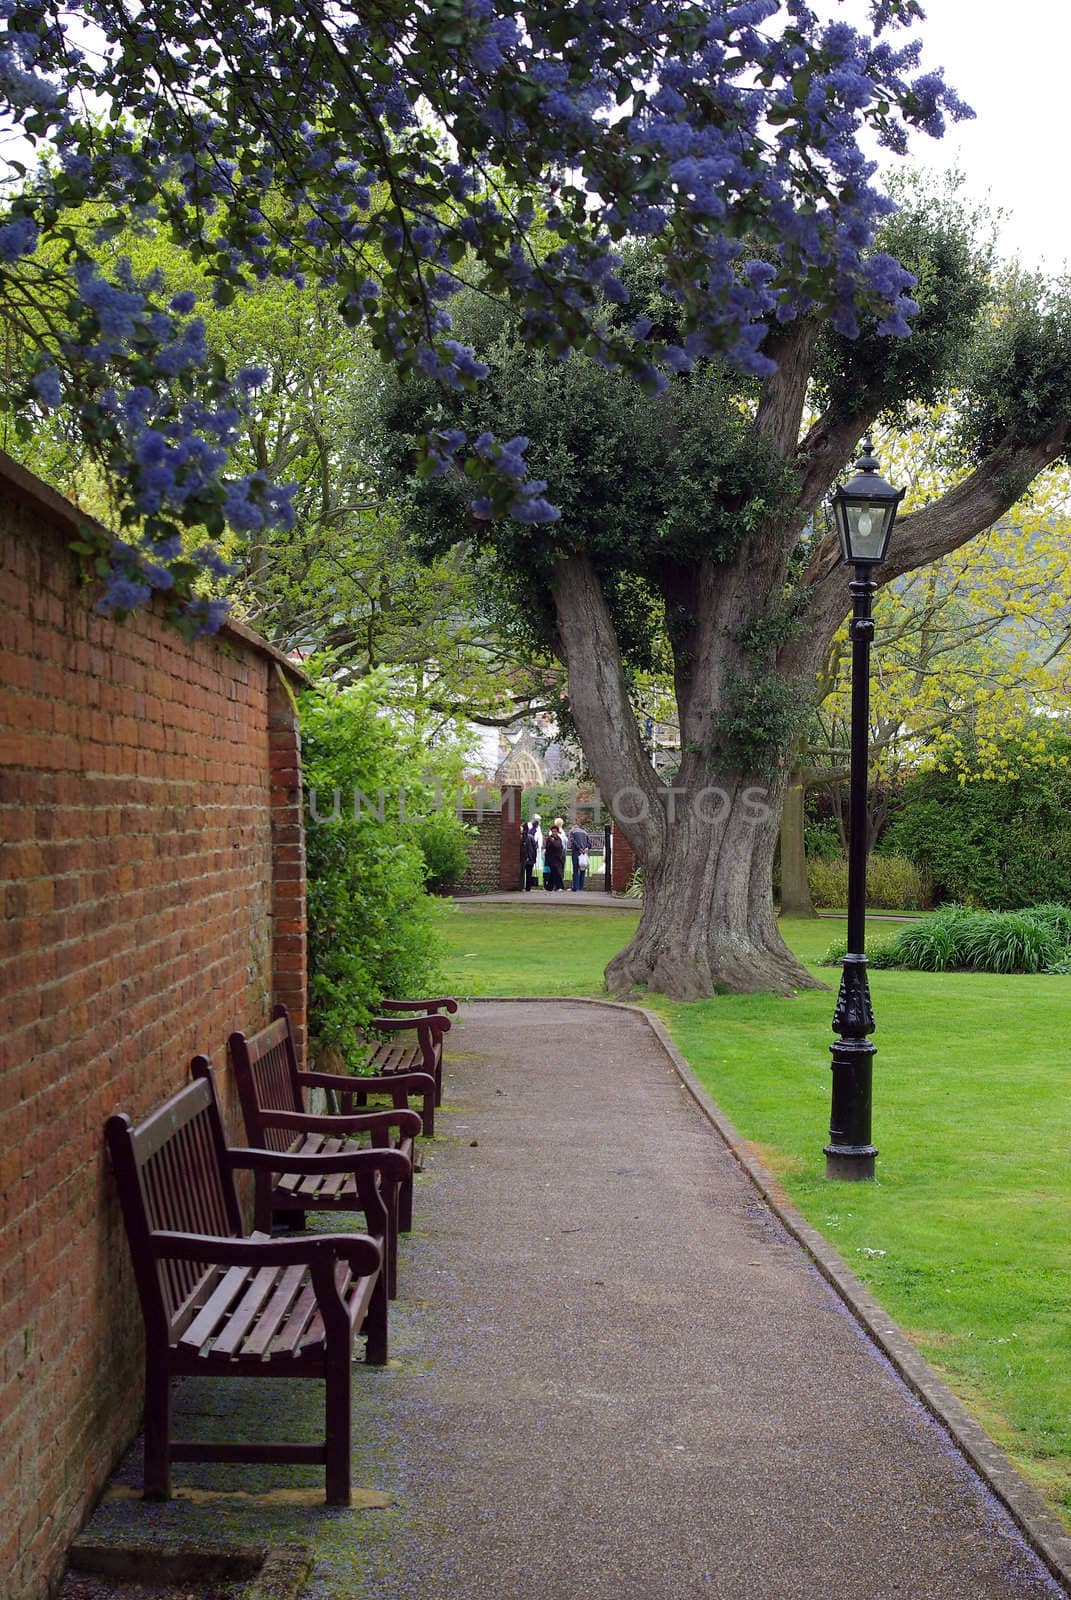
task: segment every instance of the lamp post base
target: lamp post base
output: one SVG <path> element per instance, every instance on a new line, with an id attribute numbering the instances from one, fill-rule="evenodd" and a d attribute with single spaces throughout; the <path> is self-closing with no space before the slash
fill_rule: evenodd
<path id="1" fill-rule="evenodd" d="M 826 1158 L 826 1178 L 844 1181 L 875 1181 L 875 1159 L 878 1153 L 877 1148 L 872 1145 L 859 1146 L 830 1144 L 823 1148 Z"/>

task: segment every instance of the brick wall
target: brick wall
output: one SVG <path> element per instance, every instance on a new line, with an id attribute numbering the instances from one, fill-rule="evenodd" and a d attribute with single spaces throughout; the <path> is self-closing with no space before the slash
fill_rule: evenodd
<path id="1" fill-rule="evenodd" d="M 480 814 L 475 810 L 464 810 L 461 819 L 476 831 L 469 841 L 468 867 L 458 887 L 462 892 L 476 893 L 497 891 L 500 886 L 502 839 L 502 818 L 500 813 L 487 811 Z"/>
<path id="2" fill-rule="evenodd" d="M 522 828 L 521 807 L 522 789 L 507 785 L 501 790 L 501 808 L 493 811 L 476 808 L 464 809 L 460 818 L 474 831 L 468 840 L 468 864 L 458 888 L 462 893 L 473 893 L 520 889 L 522 876 L 520 846 Z"/>
<path id="3" fill-rule="evenodd" d="M 620 825 L 614 823 L 612 837 L 612 893 L 625 893 L 636 867 L 636 857 L 631 844 Z"/>
<path id="4" fill-rule="evenodd" d="M 237 1110 L 223 1056 L 228 1032 L 262 1025 L 277 995 L 304 1019 L 303 853 L 296 721 L 284 681 L 292 670 L 269 647 L 241 628 L 189 645 L 152 614 L 116 624 L 95 614 L 65 548 L 76 527 L 66 502 L 0 457 L 0 1464 L 0 1563 L 8 1600 L 41 1600 L 57 1583 L 66 1549 L 138 1421 L 141 1381 L 141 1323 L 125 1241 L 101 1141 L 104 1120 L 119 1108 L 139 1118 L 185 1081 L 191 1053 L 206 1049 L 220 1068 L 224 1106 L 233 1129 Z"/>
<path id="5" fill-rule="evenodd" d="M 499 842 L 499 880 L 498 887 L 502 890 L 517 890 L 522 889 L 521 837 L 524 824 L 521 813 L 522 805 L 522 788 L 515 786 L 506 786 L 502 788 L 501 805 L 501 824 Z"/>
<path id="6" fill-rule="evenodd" d="M 282 669 L 277 662 L 269 673 L 268 701 L 269 791 L 273 872 L 272 877 L 272 988 L 274 1001 L 288 1006 L 302 1065 L 304 1056 L 307 1028 L 307 928 L 305 914 L 306 881 L 300 734 L 297 708 Z"/>

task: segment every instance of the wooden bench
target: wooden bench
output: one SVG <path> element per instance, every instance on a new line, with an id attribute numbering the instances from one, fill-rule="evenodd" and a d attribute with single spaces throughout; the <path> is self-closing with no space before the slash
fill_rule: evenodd
<path id="1" fill-rule="evenodd" d="M 257 1228 L 269 1233 L 274 1220 L 302 1228 L 307 1211 L 365 1210 L 366 1184 L 376 1179 L 378 1149 L 358 1149 L 348 1141 L 365 1134 L 378 1147 L 392 1147 L 406 1159 L 406 1175 L 383 1196 L 387 1206 L 385 1262 L 389 1296 L 397 1294 L 397 1233 L 411 1229 L 414 1141 L 422 1126 L 420 1114 L 406 1106 L 409 1093 L 431 1102 L 435 1093 L 430 1074 L 394 1075 L 388 1085 L 395 1102 L 393 1109 L 321 1116 L 306 1111 L 303 1089 L 318 1086 L 350 1098 L 360 1080 L 344 1075 L 300 1072 L 288 1011 L 277 1005 L 272 1023 L 250 1037 L 237 1030 L 228 1041 L 248 1142 L 255 1148 L 302 1156 L 334 1155 L 349 1149 L 363 1158 L 348 1172 L 318 1170 L 310 1175 L 261 1169 L 254 1173 L 254 1220 Z M 204 1071 L 206 1057 L 194 1058 L 193 1072 Z M 370 1220 L 367 1231 L 378 1233 Z"/>
<path id="2" fill-rule="evenodd" d="M 457 1013 L 458 1001 L 450 997 L 427 1000 L 382 1000 L 379 1004 L 384 1015 L 374 1018 L 361 1038 L 368 1051 L 363 1070 L 382 1077 L 423 1070 L 434 1078 L 435 1092 L 430 1118 L 425 1107 L 424 1131 L 430 1137 L 434 1132 L 434 1107 L 442 1103 L 442 1071 L 443 1037 L 452 1025 L 444 1012 Z M 406 1031 L 416 1032 L 416 1043 L 394 1042 L 395 1037 Z M 388 1035 L 386 1039 L 371 1039 L 371 1034 Z"/>
<path id="3" fill-rule="evenodd" d="M 234 1180 L 235 1168 L 304 1175 L 324 1171 L 345 1175 L 354 1170 L 353 1154 L 305 1156 L 227 1147 L 210 1068 L 135 1128 L 126 1114 L 114 1114 L 105 1125 L 144 1318 L 146 1337 L 144 1494 L 147 1499 L 168 1499 L 173 1460 L 324 1463 L 327 1504 L 350 1504 L 351 1364 L 355 1334 L 365 1329 L 367 1363 L 383 1366 L 388 1356 L 387 1296 L 380 1242 L 365 1234 L 305 1235 L 272 1240 L 261 1233 L 244 1236 Z M 181 1375 L 320 1377 L 325 1381 L 325 1435 L 323 1443 L 179 1441 L 171 1437 L 171 1380 Z M 400 1182 L 407 1164 L 400 1151 L 378 1152 L 384 1175 Z M 385 1233 L 383 1202 L 372 1192 L 367 1199 Z"/>

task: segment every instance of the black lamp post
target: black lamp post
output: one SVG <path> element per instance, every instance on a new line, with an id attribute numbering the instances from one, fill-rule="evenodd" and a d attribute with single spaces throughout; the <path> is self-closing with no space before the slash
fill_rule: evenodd
<path id="1" fill-rule="evenodd" d="M 831 504 L 844 561 L 855 566 L 849 587 L 854 607 L 849 633 L 852 641 L 852 678 L 847 949 L 832 1027 L 839 1037 L 832 1047 L 832 1099 L 829 1143 L 825 1147 L 827 1178 L 858 1181 L 873 1179 L 877 1151 L 871 1140 L 872 1067 L 875 1047 L 868 1036 L 875 1030 L 864 954 L 867 852 L 867 793 L 870 647 L 874 632 L 871 601 L 877 586 L 871 572 L 885 557 L 903 490 L 897 491 L 879 475 L 870 439 L 865 440 L 854 478 L 834 491 Z"/>

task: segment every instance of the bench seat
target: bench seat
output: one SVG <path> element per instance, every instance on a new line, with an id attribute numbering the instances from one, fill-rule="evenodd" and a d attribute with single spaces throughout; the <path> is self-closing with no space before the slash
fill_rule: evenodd
<path id="1" fill-rule="evenodd" d="M 176 1373 L 197 1374 L 243 1371 L 281 1375 L 298 1373 L 311 1364 L 318 1371 L 325 1353 L 325 1328 L 310 1267 L 300 1262 L 287 1265 L 218 1267 L 201 1279 L 186 1329 L 178 1336 L 171 1370 Z M 355 1275 L 346 1262 L 338 1261 L 334 1270 L 335 1290 L 345 1306 L 353 1333 L 359 1332 L 367 1316 L 375 1283 L 374 1277 Z M 271 1243 L 269 1236 L 256 1231 L 247 1237 L 252 1241 Z"/>
<path id="2" fill-rule="evenodd" d="M 435 1085 L 432 1103 L 423 1107 L 424 1131 L 430 1137 L 434 1132 L 434 1107 L 442 1104 L 443 1039 L 451 1026 L 448 1014 L 456 1014 L 458 1001 L 450 996 L 426 1000 L 381 1000 L 381 1013 L 357 1036 L 365 1054 L 358 1076 L 389 1080 L 398 1075 L 421 1072 L 431 1075 Z M 368 1083 L 359 1104 L 365 1104 L 376 1089 Z M 416 1033 L 413 1043 L 399 1037 L 404 1033 Z"/>

